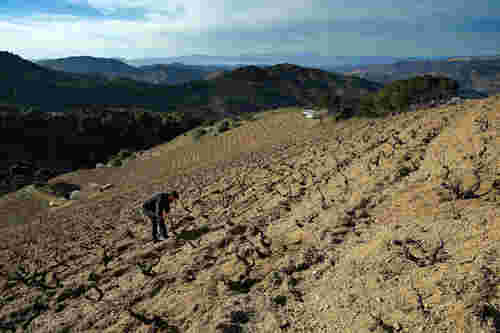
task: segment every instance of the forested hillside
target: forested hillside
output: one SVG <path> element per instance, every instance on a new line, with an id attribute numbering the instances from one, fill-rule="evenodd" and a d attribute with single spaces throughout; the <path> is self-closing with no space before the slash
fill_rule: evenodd
<path id="1" fill-rule="evenodd" d="M 243 67 L 219 76 L 211 80 L 194 81 L 175 86 L 145 83 L 123 78 L 118 78 L 111 80 L 86 74 L 71 74 L 47 69 L 9 53 L 4 52 L 0 54 L 0 102 L 36 107 L 44 111 L 62 111 L 74 105 L 94 105 L 139 106 L 161 112 L 169 111 L 188 112 L 203 117 L 214 115 L 225 115 L 251 111 L 257 111 L 279 107 L 297 105 L 301 106 L 317 104 L 324 95 L 359 96 L 381 88 L 381 85 L 366 80 L 288 64 L 278 65 L 261 68 L 254 66 Z"/>
<path id="2" fill-rule="evenodd" d="M 460 85 L 455 81 L 445 77 L 437 77 L 429 75 L 425 75 L 405 80 L 399 80 L 386 85 L 380 90 L 356 98 L 335 96 L 329 99 L 323 99 L 321 104 L 329 108 L 331 113 L 336 113 L 338 118 L 349 118 L 353 116 L 361 116 L 374 117 L 386 115 L 393 112 L 402 112 L 406 111 L 412 107 L 416 107 L 434 103 L 436 104 L 440 101 L 447 100 L 456 95 Z"/>
<path id="3" fill-rule="evenodd" d="M 180 84 L 196 80 L 203 80 L 211 73 L 222 70 L 228 70 L 230 67 L 216 66 L 193 66 L 176 63 L 172 64 L 159 64 L 137 67 L 129 65 L 122 61 L 115 59 L 90 57 L 86 56 L 81 56 L 77 57 L 71 57 L 37 61 L 38 64 L 47 68 L 70 73 L 99 75 L 108 79 L 124 78 L 154 84 Z"/>

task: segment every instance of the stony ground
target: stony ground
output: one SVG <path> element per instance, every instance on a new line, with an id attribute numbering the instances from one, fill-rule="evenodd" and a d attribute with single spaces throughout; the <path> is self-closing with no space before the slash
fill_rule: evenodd
<path id="1" fill-rule="evenodd" d="M 500 229 L 499 208 L 500 187 L 499 152 L 500 96 L 456 106 L 436 108 L 374 120 L 357 119 L 341 122 L 306 120 L 294 110 L 277 113 L 200 142 L 166 145 L 153 148 L 150 158 L 134 160 L 122 168 L 83 170 L 52 179 L 82 185 L 82 199 L 50 208 L 40 203 L 50 199 L 37 194 L 6 198 L 0 209 L 12 213 L 18 206 L 17 217 L 3 223 L 0 259 L 1 271 L 0 330 L 44 332 L 474 332 L 496 332 L 500 330 L 499 272 Z M 154 192 L 177 188 L 183 197 L 169 216 L 171 239 L 153 245 L 149 225 L 137 207 Z M 92 184 L 114 184 L 110 189 L 98 192 Z M 23 211 L 21 202 L 30 203 Z"/>

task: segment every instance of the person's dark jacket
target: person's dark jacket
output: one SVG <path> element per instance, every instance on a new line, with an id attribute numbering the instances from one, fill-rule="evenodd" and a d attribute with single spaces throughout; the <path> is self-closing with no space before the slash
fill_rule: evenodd
<path id="1" fill-rule="evenodd" d="M 143 208 L 152 214 L 158 217 L 160 217 L 163 210 L 164 211 L 169 212 L 170 208 L 170 203 L 168 199 L 169 195 L 168 193 L 158 193 L 143 203 Z"/>

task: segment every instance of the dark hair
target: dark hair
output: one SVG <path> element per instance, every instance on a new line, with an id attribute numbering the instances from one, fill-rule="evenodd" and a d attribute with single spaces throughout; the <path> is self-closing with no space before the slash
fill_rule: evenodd
<path id="1" fill-rule="evenodd" d="M 175 191 L 170 192 L 169 195 L 174 197 L 176 199 L 180 198 L 179 197 L 179 196 L 178 192 L 174 190 Z"/>

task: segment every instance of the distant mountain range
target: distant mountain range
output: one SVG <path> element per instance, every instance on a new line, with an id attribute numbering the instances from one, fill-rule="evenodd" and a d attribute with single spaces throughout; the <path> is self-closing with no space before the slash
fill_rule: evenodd
<path id="1" fill-rule="evenodd" d="M 16 104 L 36 105 L 44 109 L 59 111 L 75 105 L 132 105 L 146 107 L 156 111 L 179 111 L 206 117 L 217 115 L 235 114 L 248 111 L 255 111 L 284 106 L 316 105 L 325 96 L 337 95 L 348 96 L 358 96 L 379 89 L 383 86 L 367 80 L 289 64 L 282 64 L 264 67 L 252 66 L 241 67 L 231 71 L 203 72 L 201 76 L 208 75 L 211 80 L 196 80 L 175 85 L 151 84 L 150 81 L 164 82 L 162 71 L 178 70 L 177 80 L 192 80 L 197 71 L 202 72 L 197 65 L 174 64 L 170 65 L 158 65 L 136 68 L 114 59 L 84 58 L 79 57 L 54 62 L 44 61 L 44 67 L 7 52 L 0 52 L 0 100 Z M 129 78 L 149 71 L 149 82 L 141 82 Z M 77 73 L 70 73 L 52 69 L 69 63 Z M 182 79 L 180 72 L 184 73 L 192 72 Z"/>
<path id="2" fill-rule="evenodd" d="M 140 66 L 156 64 L 168 64 L 176 62 L 191 65 L 221 65 L 237 67 L 241 67 L 247 65 L 258 65 L 263 66 L 284 63 L 291 63 L 302 66 L 319 68 L 321 67 L 336 66 L 350 64 L 360 65 L 367 64 L 387 64 L 395 62 L 403 58 L 384 56 L 325 56 L 309 53 L 301 54 L 251 54 L 236 56 L 221 56 L 199 55 L 194 55 L 174 57 L 132 59 L 123 61 L 130 65 L 136 66 Z"/>
<path id="3" fill-rule="evenodd" d="M 482 94 L 489 95 L 500 93 L 500 56 L 458 56 L 437 60 L 431 60 L 401 61 L 391 64 L 376 64 L 357 66 L 343 66 L 330 68 L 329 70 L 342 73 L 348 75 L 353 75 L 384 84 L 421 75 L 427 74 L 444 76 L 456 80 L 460 85 L 461 89 L 470 91 L 474 91 Z"/>
<path id="4" fill-rule="evenodd" d="M 87 56 L 81 56 L 77 57 L 72 57 L 56 59 L 50 59 L 37 61 L 36 63 L 47 68 L 60 71 L 71 73 L 100 75 L 109 79 L 122 78 L 126 78 L 142 82 L 157 84 L 179 84 L 195 80 L 202 80 L 208 78 L 213 73 L 232 69 L 232 67 L 226 66 L 217 66 L 187 65 L 180 63 L 146 65 L 138 67 L 133 66 L 118 59 L 89 57 Z"/>
<path id="5" fill-rule="evenodd" d="M 157 84 L 181 84 L 190 81 L 212 79 L 227 71 L 250 65 L 262 67 L 285 63 L 289 63 L 301 66 L 320 69 L 332 72 L 351 73 L 367 68 L 371 72 L 377 72 L 381 69 L 386 74 L 388 68 L 392 68 L 391 65 L 398 66 L 397 64 L 448 61 L 448 57 L 417 57 L 405 58 L 385 56 L 342 56 L 330 57 L 304 53 L 306 54 L 284 55 L 271 54 L 263 55 L 221 56 L 197 55 L 174 57 L 134 59 L 130 60 L 122 58 L 100 58 L 84 56 L 40 60 L 35 63 L 48 68 L 71 73 L 98 75 L 109 79 L 126 78 L 142 82 Z M 466 57 L 455 57 L 455 59 L 474 59 L 484 61 L 491 61 L 497 59 L 493 57 Z M 386 83 L 390 82 L 376 74 L 374 77 L 376 81 Z M 409 77 L 402 76 L 395 79 Z"/>

